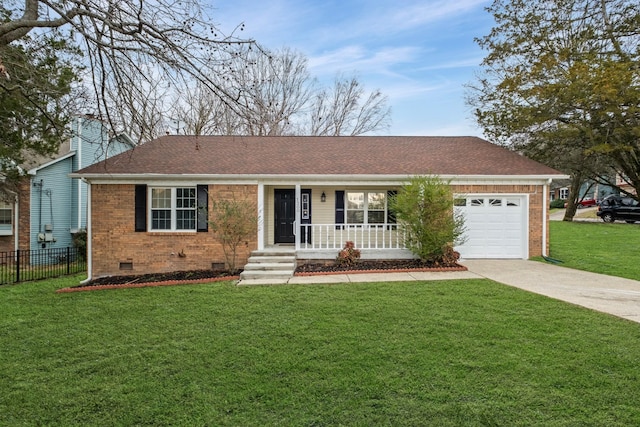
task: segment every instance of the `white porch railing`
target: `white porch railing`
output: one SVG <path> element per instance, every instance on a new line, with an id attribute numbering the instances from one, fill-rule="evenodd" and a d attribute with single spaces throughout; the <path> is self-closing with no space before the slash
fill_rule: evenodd
<path id="1" fill-rule="evenodd" d="M 303 224 L 301 227 L 300 245 L 299 249 L 340 249 L 344 247 L 345 242 L 352 241 L 357 249 L 405 249 L 405 234 L 403 228 L 395 224 Z"/>

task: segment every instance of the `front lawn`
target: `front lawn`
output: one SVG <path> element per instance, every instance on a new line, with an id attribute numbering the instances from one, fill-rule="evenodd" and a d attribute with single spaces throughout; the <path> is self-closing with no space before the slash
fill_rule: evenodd
<path id="1" fill-rule="evenodd" d="M 53 290 L 74 284 L 78 277 L 0 287 L 0 425 L 175 425 L 258 426 L 401 425 L 617 426 L 640 425 L 640 327 L 633 323 L 485 280 L 261 287 L 236 287 L 229 282 L 209 284 L 57 294 Z"/>
<path id="2" fill-rule="evenodd" d="M 608 224 L 601 222 L 574 222 L 550 221 L 550 257 L 563 261 L 563 266 L 599 273 L 606 274 L 640 280 L 640 254 L 637 249 L 640 242 L 640 225 L 621 223 Z"/>

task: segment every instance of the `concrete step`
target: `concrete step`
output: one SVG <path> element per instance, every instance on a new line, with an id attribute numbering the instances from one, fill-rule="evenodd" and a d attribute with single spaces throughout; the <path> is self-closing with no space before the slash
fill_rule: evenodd
<path id="1" fill-rule="evenodd" d="M 283 279 L 285 280 L 290 278 L 294 275 L 292 270 L 285 271 L 283 270 L 245 270 L 240 274 L 240 280 L 254 280 L 277 279 Z"/>
<path id="2" fill-rule="evenodd" d="M 269 248 L 271 249 L 252 252 L 244 269 L 240 276 L 241 280 L 286 280 L 293 276 L 296 266 L 296 261 L 294 249 Z"/>
<path id="3" fill-rule="evenodd" d="M 278 250 L 269 249 L 268 250 L 252 251 L 251 256 L 284 256 L 295 257 L 295 250 L 291 249 L 291 250 L 286 249 L 284 250 L 276 249 Z"/>
<path id="4" fill-rule="evenodd" d="M 287 255 L 289 256 L 277 255 L 269 255 L 257 256 L 253 254 L 248 258 L 248 263 L 285 263 L 289 264 L 291 263 L 295 263 L 295 256 Z"/>
<path id="5" fill-rule="evenodd" d="M 279 262 L 275 263 L 267 262 L 250 262 L 244 266 L 244 272 L 249 270 L 254 271 L 273 271 L 277 270 L 284 271 L 293 271 L 295 268 L 295 262 L 292 261 L 288 262 Z"/>

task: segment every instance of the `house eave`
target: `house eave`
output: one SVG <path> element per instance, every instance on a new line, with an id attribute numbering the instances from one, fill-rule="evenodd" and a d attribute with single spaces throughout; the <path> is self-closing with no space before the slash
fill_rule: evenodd
<path id="1" fill-rule="evenodd" d="M 315 183 L 324 184 L 353 182 L 364 183 L 391 183 L 398 184 L 406 181 L 416 175 L 399 174 L 395 175 L 360 175 L 356 174 L 320 175 L 284 174 L 280 175 L 268 174 L 253 174 L 249 175 L 239 174 L 101 174 L 88 174 L 70 173 L 71 178 L 83 179 L 89 182 L 97 184 L 128 184 L 162 182 L 218 182 L 228 184 L 255 184 L 259 183 L 270 185 L 298 183 L 307 184 Z M 566 175 L 439 175 L 443 180 L 450 180 L 452 184 L 461 184 L 471 182 L 491 182 L 500 181 L 536 183 L 546 183 L 550 180 L 566 178 Z"/>
<path id="2" fill-rule="evenodd" d="M 27 173 L 30 175 L 36 175 L 38 171 L 45 168 L 49 166 L 57 163 L 74 156 L 76 155 L 76 151 L 74 150 L 62 156 L 47 162 L 34 168 L 30 169 Z"/>

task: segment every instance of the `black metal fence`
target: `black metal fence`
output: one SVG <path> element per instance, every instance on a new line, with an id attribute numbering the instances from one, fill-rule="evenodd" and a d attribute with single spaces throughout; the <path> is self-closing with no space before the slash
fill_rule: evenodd
<path id="1" fill-rule="evenodd" d="M 36 250 L 21 250 L 4 252 L 0 252 L 0 285 L 57 277 L 74 274 L 86 271 L 86 255 L 75 247 L 68 247 L 66 248 L 56 248 Z"/>

